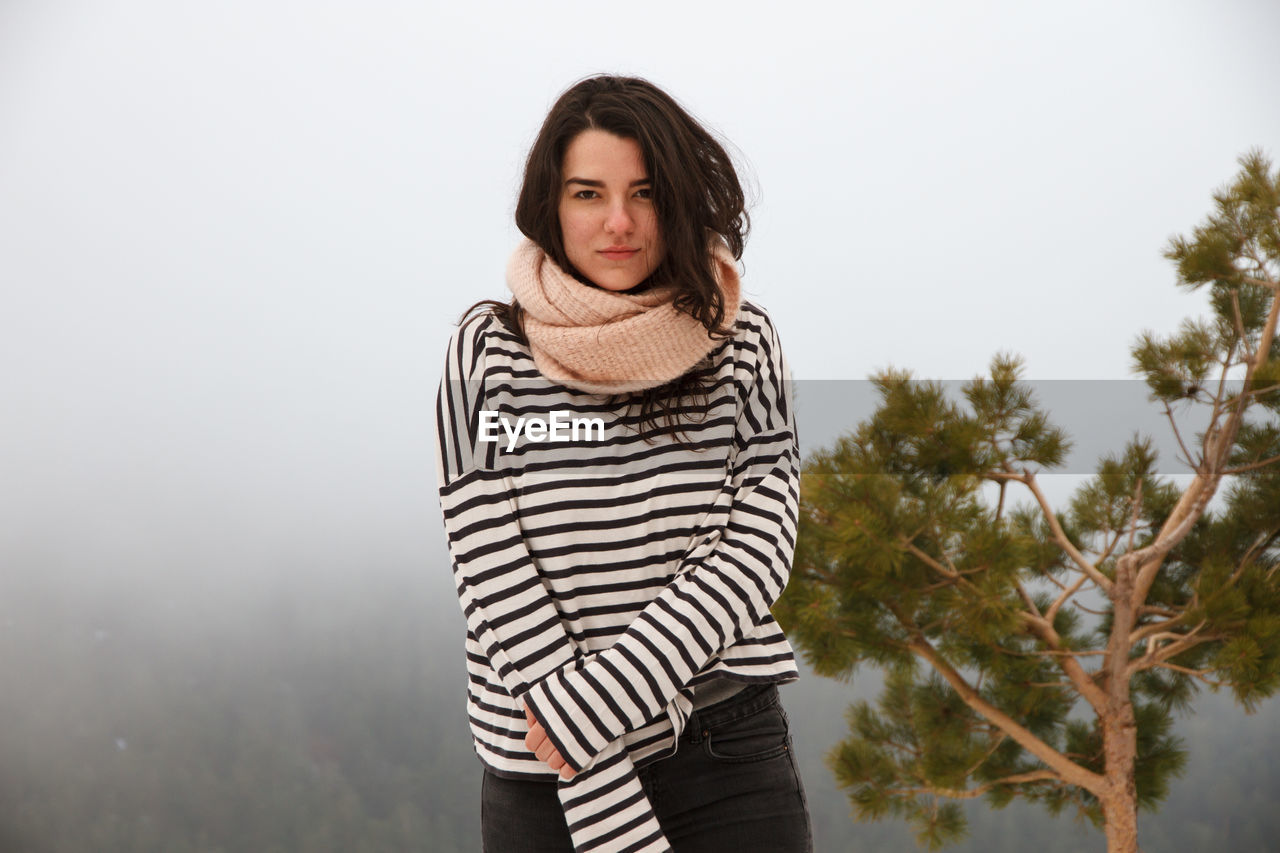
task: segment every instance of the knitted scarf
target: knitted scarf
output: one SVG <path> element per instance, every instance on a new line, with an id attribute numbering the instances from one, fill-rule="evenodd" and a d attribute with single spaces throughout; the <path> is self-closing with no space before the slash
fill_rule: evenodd
<path id="1" fill-rule="evenodd" d="M 700 362 L 718 344 L 697 319 L 674 308 L 677 285 L 654 287 L 639 293 L 614 292 L 584 284 L 558 267 L 536 244 L 526 239 L 516 249 L 507 267 L 507 285 L 525 311 L 524 327 L 534 361 L 543 375 L 554 382 L 593 394 L 628 393 L 658 387 L 679 378 Z M 740 284 L 734 258 L 718 238 L 713 245 L 717 282 L 724 297 L 725 327 L 732 327 L 740 306 Z"/>

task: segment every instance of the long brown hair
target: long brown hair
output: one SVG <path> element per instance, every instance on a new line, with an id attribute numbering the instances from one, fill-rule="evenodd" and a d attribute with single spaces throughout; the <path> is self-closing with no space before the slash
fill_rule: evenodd
<path id="1" fill-rule="evenodd" d="M 715 279 L 714 260 L 708 249 L 708 234 L 718 235 L 736 259 L 740 259 L 750 225 L 741 184 L 726 149 L 667 93 L 642 78 L 601 75 L 583 79 L 566 90 L 552 106 L 529 153 L 515 212 L 516 227 L 562 269 L 589 283 L 570 263 L 564 248 L 558 210 L 563 181 L 562 167 L 567 146 L 581 133 L 592 128 L 638 142 L 653 191 L 653 204 L 666 251 L 663 259 L 642 287 L 672 283 L 678 286 L 673 306 L 699 320 L 714 340 L 731 336 L 731 329 L 725 326 L 724 299 Z M 680 436 L 678 420 L 690 411 L 681 402 L 688 397 L 695 412 L 705 403 L 707 372 L 704 365 L 669 383 L 623 398 L 640 402 L 639 425 Z M 464 316 L 486 307 L 524 343 L 523 310 L 514 298 L 508 303 L 485 299 L 468 308 Z"/>

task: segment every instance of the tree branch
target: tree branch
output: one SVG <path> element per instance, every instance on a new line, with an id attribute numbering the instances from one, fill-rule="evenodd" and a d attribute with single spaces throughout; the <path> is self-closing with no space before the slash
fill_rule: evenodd
<path id="1" fill-rule="evenodd" d="M 1258 279 L 1253 277 L 1241 275 L 1241 281 L 1251 284 L 1268 288 L 1274 290 L 1278 287 L 1277 282 L 1267 279 Z"/>
<path id="2" fill-rule="evenodd" d="M 1050 606 L 1043 616 L 1050 625 L 1052 625 L 1058 612 L 1065 603 L 1070 600 L 1075 593 L 1080 589 L 1088 578 L 1085 574 L 1080 574 L 1077 579 L 1070 587 L 1066 587 L 1062 593 Z"/>
<path id="3" fill-rule="evenodd" d="M 938 572 L 951 580 L 959 581 L 963 581 L 963 579 L 958 571 L 953 567 L 949 568 L 944 565 L 910 541 L 902 541 L 901 543 L 907 551 Z"/>
<path id="4" fill-rule="evenodd" d="M 1159 668 L 1171 670 L 1192 676 L 1215 688 L 1224 686 L 1227 683 L 1208 678 L 1208 673 L 1212 671 L 1208 669 L 1194 669 L 1165 662 L 1153 664 L 1152 668 Z"/>
<path id="5" fill-rule="evenodd" d="M 1022 483 L 1032 492 L 1050 529 L 1056 543 L 1087 576 L 1104 591 L 1109 592 L 1112 581 L 1099 571 L 1075 546 L 1065 534 L 1037 481 L 1034 474 L 1024 469 L 1021 474 L 1001 475 Z"/>
<path id="6" fill-rule="evenodd" d="M 908 646 L 913 652 L 930 663 L 952 687 L 967 705 L 985 718 L 1043 762 L 1064 781 L 1083 788 L 1100 798 L 1107 792 L 1107 779 L 1077 765 L 998 708 L 982 698 L 955 669 L 948 664 L 924 637 L 917 635 L 909 641 Z"/>
<path id="7" fill-rule="evenodd" d="M 1018 651 L 1001 647 L 999 651 L 1004 654 L 1026 657 L 1041 657 L 1064 656 L 1080 657 L 1093 656 L 1102 656 L 1107 653 L 1102 650 L 1078 650 L 1064 649 L 1060 650 L 1048 649 L 1041 649 L 1029 652 Z"/>
<path id="8" fill-rule="evenodd" d="M 1142 606 L 1145 602 L 1151 586 L 1167 554 L 1182 541 L 1202 516 L 1205 508 L 1215 492 L 1220 475 L 1220 459 L 1211 463 L 1212 469 L 1209 476 L 1197 474 L 1195 479 L 1178 503 L 1153 542 L 1141 549 L 1129 553 L 1120 558 L 1121 563 L 1128 561 L 1138 569 L 1130 602 L 1134 608 Z M 1234 442 L 1234 428 L 1228 441 L 1225 433 L 1220 438 L 1224 444 L 1229 445 Z M 1181 508 L 1184 514 L 1176 524 L 1171 524 Z M 1196 496 L 1184 507 L 1183 501 L 1194 492 Z"/>
<path id="9" fill-rule="evenodd" d="M 991 746 L 981 758 L 965 772 L 964 777 L 967 778 L 975 772 L 993 755 L 1008 736 L 1002 732 L 999 732 L 997 737 L 994 738 Z"/>
<path id="10" fill-rule="evenodd" d="M 1077 601 L 1072 601 L 1071 605 L 1084 612 L 1095 616 L 1104 617 L 1108 615 L 1106 612 L 1092 609 L 1081 604 Z"/>
<path id="11" fill-rule="evenodd" d="M 1016 586 L 1018 594 L 1027 608 L 1027 612 L 1033 621 L 1040 622 L 1045 621 L 1043 617 L 1030 594 L 1026 590 L 1020 582 Z"/>
<path id="12" fill-rule="evenodd" d="M 1129 552 L 1133 552 L 1142 503 L 1142 481 L 1140 478 L 1135 485 L 1135 493 L 1132 500 L 1132 511 L 1129 526 L 1129 543 L 1128 548 Z"/>
<path id="13" fill-rule="evenodd" d="M 1073 656 L 1062 656 L 1058 658 L 1058 666 L 1068 678 L 1071 684 L 1100 716 L 1105 712 L 1107 697 Z M 1031 628 L 1051 650 L 1058 651 L 1064 650 L 1061 638 L 1052 625 L 1039 611 L 1030 595 L 1019 583 L 1017 589 L 1028 609 L 1025 617 Z"/>
<path id="14" fill-rule="evenodd" d="M 1107 560 L 1115 551 L 1120 542 L 1123 537 L 1123 531 L 1116 531 L 1115 535 L 1105 549 L 1099 552 L 1097 558 L 1097 563 L 1101 563 Z"/>
<path id="15" fill-rule="evenodd" d="M 1180 639 L 1161 647 L 1154 647 L 1154 643 L 1162 634 L 1149 636 L 1149 651 L 1142 657 L 1130 661 L 1126 670 L 1129 677 L 1138 672 L 1166 662 L 1180 654 L 1206 642 L 1217 639 L 1217 635 L 1196 636 L 1205 626 L 1207 622 L 1201 621 L 1197 626 L 1185 634 L 1169 634 Z"/>
<path id="16" fill-rule="evenodd" d="M 1275 463 L 1280 460 L 1280 455 L 1276 455 L 1264 460 L 1228 468 L 1222 472 L 1224 476 L 1242 473 L 1268 466 Z"/>
<path id="17" fill-rule="evenodd" d="M 1183 454 L 1187 465 L 1192 468 L 1198 468 L 1202 462 L 1194 460 L 1192 455 L 1184 441 L 1173 414 L 1172 408 L 1166 400 L 1164 406 L 1166 416 L 1170 423 L 1172 431 Z"/>
<path id="18" fill-rule="evenodd" d="M 1205 626 L 1202 621 L 1196 628 L 1189 632 L 1180 639 L 1157 649 L 1151 657 L 1159 663 L 1164 663 L 1176 656 L 1194 647 L 1218 638 L 1217 635 L 1194 636 Z"/>
<path id="19" fill-rule="evenodd" d="M 1202 462 L 1193 481 L 1183 493 L 1153 542 L 1144 551 L 1131 601 L 1136 606 L 1143 604 L 1167 553 L 1183 538 L 1200 516 L 1215 492 L 1248 404 L 1246 395 L 1240 395 L 1234 403 L 1224 425 L 1218 426 L 1222 402 L 1222 391 L 1220 387 L 1211 422 L 1205 434 Z M 1258 349 L 1247 362 L 1244 386 L 1247 391 L 1258 366 L 1266 362 L 1280 312 L 1280 298 L 1274 298 L 1270 307 Z"/>
<path id="20" fill-rule="evenodd" d="M 1258 540 L 1246 552 L 1242 558 L 1240 565 L 1229 579 L 1229 583 L 1235 583 L 1247 567 L 1257 560 L 1280 536 L 1280 526 L 1269 533 L 1265 532 L 1259 535 Z"/>
<path id="21" fill-rule="evenodd" d="M 1162 633 L 1167 633 L 1170 628 L 1180 625 L 1185 619 L 1188 611 L 1184 611 L 1163 621 L 1147 623 L 1135 629 L 1129 636 L 1129 643 L 1131 647 L 1136 646 L 1148 637 Z"/>
<path id="22" fill-rule="evenodd" d="M 972 789 L 953 789 L 932 787 L 901 789 L 890 789 L 887 793 L 899 795 L 912 795 L 929 794 L 954 799 L 974 799 L 1000 785 L 1021 784 L 1042 781 L 1050 781 L 1061 784 L 1062 780 L 1057 773 L 1050 770 L 1038 770 L 1009 776 L 989 782 Z"/>
<path id="23" fill-rule="evenodd" d="M 1238 294 L 1238 288 L 1231 288 L 1231 294 L 1233 313 L 1233 317 L 1238 337 L 1248 359 L 1252 359 L 1252 354 L 1248 346 L 1248 338 L 1243 323 Z"/>

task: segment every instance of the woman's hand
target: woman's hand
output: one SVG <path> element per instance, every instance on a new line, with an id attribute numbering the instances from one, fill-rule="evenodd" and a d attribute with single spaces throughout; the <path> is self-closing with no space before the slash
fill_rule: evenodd
<path id="1" fill-rule="evenodd" d="M 574 777 L 577 771 L 565 762 L 563 758 L 547 735 L 545 730 L 525 704 L 524 708 L 529 729 L 525 739 L 526 748 L 533 752 L 539 760 L 547 764 L 553 769 L 559 771 L 561 778 L 568 780 Z"/>

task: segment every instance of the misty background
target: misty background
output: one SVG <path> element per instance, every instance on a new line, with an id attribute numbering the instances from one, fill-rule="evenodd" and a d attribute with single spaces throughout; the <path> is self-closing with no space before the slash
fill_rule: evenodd
<path id="1" fill-rule="evenodd" d="M 1010 2 L 553 4 L 382 2 L 0 0 L 0 851 L 478 850 L 479 771 L 464 716 L 463 622 L 453 590 L 435 491 L 432 410 L 445 344 L 456 317 L 476 299 L 505 297 L 502 270 L 518 236 L 511 221 L 523 158 L 549 105 L 574 80 L 599 70 L 642 75 L 663 86 L 732 145 L 754 200 L 743 287 L 776 322 L 796 378 L 802 449 L 811 453 L 871 412 L 867 374 L 891 365 L 952 382 L 982 372 L 998 350 L 1023 354 L 1029 379 L 1077 441 L 1077 452 L 1053 486 L 1056 499 L 1137 428 L 1167 438 L 1130 371 L 1128 347 L 1144 327 L 1166 334 L 1206 303 L 1178 289 L 1161 251 L 1170 235 L 1191 230 L 1251 146 L 1279 157 L 1280 6 L 1267 0 L 1044 4 Z M 1202 696 L 1179 727 L 1191 751 L 1188 772 L 1143 828 L 1146 850 L 1280 850 L 1280 701 L 1248 717 L 1225 696 Z M 784 690 L 821 850 L 914 850 L 909 833 L 896 823 L 854 824 L 821 759 L 842 735 L 844 706 L 877 695 L 878 677 L 867 671 L 847 685 L 810 676 Z M 1015 805 L 996 813 L 972 803 L 970 850 L 1096 851 L 1104 845 L 1095 829 Z"/>

